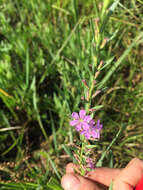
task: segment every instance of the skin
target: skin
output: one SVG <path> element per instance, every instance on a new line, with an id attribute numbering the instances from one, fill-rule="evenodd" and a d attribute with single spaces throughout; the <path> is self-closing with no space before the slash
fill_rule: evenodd
<path id="1" fill-rule="evenodd" d="M 71 163 L 66 166 L 66 175 L 63 176 L 61 181 L 62 187 L 66 190 L 107 190 L 112 180 L 113 182 L 113 190 L 134 190 L 134 189 L 143 175 L 143 161 L 137 158 L 133 158 L 124 169 L 118 169 L 104 168 L 106 167 L 100 168 L 96 168 L 96 169 L 92 171 L 87 173 L 88 174 L 84 177 L 80 176 L 74 173 L 75 169 L 78 169 L 78 166 Z"/>

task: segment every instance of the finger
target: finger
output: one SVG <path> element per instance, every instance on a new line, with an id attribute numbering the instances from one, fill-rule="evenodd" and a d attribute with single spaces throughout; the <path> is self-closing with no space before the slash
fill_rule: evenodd
<path id="1" fill-rule="evenodd" d="M 64 176 L 63 177 L 61 181 L 61 184 L 64 189 L 65 190 L 104 190 L 105 188 L 106 187 L 101 187 L 98 185 L 93 181 L 78 175 L 74 174 L 67 174 Z"/>
<path id="2" fill-rule="evenodd" d="M 113 184 L 113 189 L 116 190 L 124 189 L 127 190 L 133 190 L 134 188 L 137 184 L 141 178 L 143 174 L 143 161 L 142 161 L 137 158 L 135 158 L 131 160 L 127 166 L 123 169 L 122 170 L 118 176 L 117 177 Z"/>
<path id="3" fill-rule="evenodd" d="M 74 172 L 79 170 L 79 166 L 75 164 L 71 163 L 69 163 L 68 165 L 67 163 L 66 170 L 67 175 L 69 173 L 76 173 Z"/>
<path id="4" fill-rule="evenodd" d="M 113 169 L 104 167 L 102 168 L 96 168 L 94 171 L 88 172 L 89 173 L 85 176 L 88 177 L 89 179 L 93 179 L 91 180 L 98 182 L 107 186 L 109 186 L 112 181 L 115 180 L 115 179 L 119 174 L 121 170 L 122 169 Z"/>
<path id="5" fill-rule="evenodd" d="M 88 172 L 89 173 L 85 176 L 88 177 L 89 179 L 93 179 L 91 180 L 98 182 L 107 186 L 109 186 L 112 180 L 114 180 L 119 173 L 120 171 L 120 169 L 114 169 L 108 168 L 102 167 L 104 168 L 96 168 L 94 171 Z M 68 165 L 67 163 L 66 170 L 67 175 L 69 173 L 76 173 L 74 172 L 79 170 L 79 166 L 75 164 L 71 163 L 69 163 Z"/>

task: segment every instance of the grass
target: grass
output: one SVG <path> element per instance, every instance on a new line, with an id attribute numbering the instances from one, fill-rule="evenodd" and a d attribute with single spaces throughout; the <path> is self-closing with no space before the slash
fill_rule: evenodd
<path id="1" fill-rule="evenodd" d="M 0 113 L 0 177 L 1 183 L 0 187 L 3 189 L 61 189 L 59 184 L 60 178 L 64 173 L 64 168 L 65 164 L 74 159 L 71 145 L 80 138 L 69 126 L 69 122 L 70 116 L 73 111 L 78 111 L 82 107 L 89 106 L 80 98 L 85 95 L 85 90 L 82 80 L 85 79 L 90 87 L 93 79 L 93 74 L 96 70 L 101 60 L 103 60 L 104 64 L 97 79 L 97 88 L 102 91 L 89 103 L 91 107 L 99 106 L 102 109 L 96 110 L 96 118 L 101 118 L 104 126 L 100 141 L 96 145 L 96 161 L 99 165 L 117 167 L 124 167 L 132 157 L 136 157 L 143 158 L 142 145 L 143 141 L 142 116 L 143 110 L 142 106 L 143 102 L 143 82 L 142 78 L 143 64 L 143 46 L 142 1 L 114 1 L 116 2 L 106 0 L 93 2 L 89 1 L 85 1 L 65 0 L 61 2 L 56 0 L 48 1 L 32 0 L 28 1 L 8 0 L 9 1 L 2 0 L 0 3 Z M 108 38 L 107 44 L 103 44 L 104 38 Z M 99 23 L 96 18 L 100 18 Z"/>

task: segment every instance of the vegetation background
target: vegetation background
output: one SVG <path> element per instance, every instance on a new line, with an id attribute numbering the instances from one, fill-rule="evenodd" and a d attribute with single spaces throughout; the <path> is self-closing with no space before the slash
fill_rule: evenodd
<path id="1" fill-rule="evenodd" d="M 1 189 L 61 189 L 59 182 L 61 177 L 64 173 L 64 165 L 73 159 L 70 150 L 70 145 L 77 141 L 78 135 L 69 125 L 70 116 L 73 111 L 77 111 L 84 106 L 84 101 L 80 99 L 84 94 L 84 86 L 81 79 L 86 79 L 90 86 L 93 74 L 89 66 L 94 65 L 95 71 L 101 59 L 105 62 L 98 78 L 98 88 L 102 91 L 93 99 L 92 106 L 98 106 L 99 110 L 96 111 L 96 118 L 100 118 L 103 124 L 103 129 L 100 141 L 96 143 L 95 156 L 97 162 L 109 145 L 101 165 L 113 167 L 124 167 L 130 159 L 136 156 L 143 159 L 143 82 L 142 74 L 143 70 L 143 0 L 123 0 L 119 1 L 105 0 L 98 0 L 94 1 L 88 0 L 27 0 L 1 0 L 0 3 L 0 182 Z M 99 29 L 98 39 L 95 39 L 95 33 Z M 106 39 L 108 39 L 105 45 L 101 43 Z M 99 23 L 96 22 L 98 17 Z"/>

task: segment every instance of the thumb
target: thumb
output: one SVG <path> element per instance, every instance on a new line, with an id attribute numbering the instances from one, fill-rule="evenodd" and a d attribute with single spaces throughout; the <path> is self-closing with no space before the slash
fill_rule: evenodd
<path id="1" fill-rule="evenodd" d="M 113 184 L 113 190 L 121 190 L 119 189 L 126 190 L 133 190 L 136 186 L 141 178 L 143 174 L 143 161 L 138 159 L 139 158 L 135 158 L 131 160 L 127 166 L 123 169 L 121 171 L 117 177 L 116 178 Z"/>
<path id="2" fill-rule="evenodd" d="M 70 173 L 72 174 L 66 174 L 66 175 L 62 177 L 61 184 L 64 189 L 65 190 L 99 190 L 103 189 L 102 190 L 106 188 L 102 186 L 101 188 L 93 181 L 91 180 L 75 174 Z"/>

